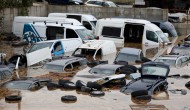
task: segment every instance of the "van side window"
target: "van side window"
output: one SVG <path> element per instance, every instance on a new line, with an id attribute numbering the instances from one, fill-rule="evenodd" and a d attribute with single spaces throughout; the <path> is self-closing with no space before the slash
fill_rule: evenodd
<path id="1" fill-rule="evenodd" d="M 82 23 L 84 27 L 85 27 L 89 30 L 92 30 L 92 28 L 89 22 L 85 21 L 82 22 Z"/>
<path id="2" fill-rule="evenodd" d="M 67 15 L 67 18 L 72 18 L 78 20 L 79 22 L 83 21 L 81 19 L 81 16 L 79 15 Z"/>
<path id="3" fill-rule="evenodd" d="M 57 52 L 62 50 L 62 47 L 61 42 L 56 42 L 56 44 L 54 46 L 54 52 Z"/>
<path id="4" fill-rule="evenodd" d="M 64 28 L 63 27 L 59 28 L 61 27 L 57 27 L 49 26 L 48 28 L 47 26 L 46 32 L 47 40 L 49 40 L 60 39 L 64 37 Z"/>
<path id="5" fill-rule="evenodd" d="M 107 37 L 115 38 L 119 38 L 120 37 L 121 29 L 122 28 L 112 27 L 103 27 L 102 32 L 102 36 Z"/>
<path id="6" fill-rule="evenodd" d="M 154 42 L 158 42 L 158 37 L 154 32 L 150 31 L 146 31 L 146 36 L 148 41 L 149 40 Z"/>
<path id="7" fill-rule="evenodd" d="M 66 29 L 66 38 L 78 38 L 78 36 L 75 31 L 70 29 Z"/>

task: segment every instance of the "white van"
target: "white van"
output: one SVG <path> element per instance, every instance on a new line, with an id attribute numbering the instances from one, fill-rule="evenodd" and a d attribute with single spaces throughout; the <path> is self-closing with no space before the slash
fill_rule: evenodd
<path id="1" fill-rule="evenodd" d="M 164 34 L 160 28 L 154 24 L 146 20 L 136 19 L 115 18 L 103 18 L 105 19 L 101 19 L 97 20 L 96 28 L 95 31 L 95 35 L 99 37 L 99 39 L 111 40 L 114 41 L 117 47 L 124 47 L 124 44 L 127 43 L 136 43 L 140 44 L 141 43 L 144 45 L 159 45 L 163 43 L 165 44 L 169 44 L 170 42 L 167 37 L 166 34 Z"/>
<path id="2" fill-rule="evenodd" d="M 49 12 L 48 17 L 57 17 L 68 18 L 72 18 L 77 20 L 82 23 L 82 25 L 88 29 L 89 30 L 94 30 L 96 25 L 97 20 L 93 15 L 87 14 L 83 14 L 69 13 L 50 13 Z"/>
<path id="3" fill-rule="evenodd" d="M 73 25 L 82 25 L 81 23 L 74 19 L 70 19 L 66 18 L 65 19 L 56 17 L 57 18 L 49 17 L 44 17 L 28 16 L 17 16 L 15 17 L 14 18 L 12 28 L 12 30 L 13 34 L 14 34 L 18 37 L 22 37 L 23 35 L 23 30 L 24 24 L 29 23 L 33 23 L 35 21 L 41 21 L 56 22 L 62 23 L 66 22 L 73 23 Z"/>
<path id="4" fill-rule="evenodd" d="M 28 23 L 24 25 L 23 33 L 23 37 L 24 41 L 32 43 L 33 42 L 37 42 L 47 40 L 63 39 L 78 38 L 82 40 L 88 40 L 95 39 L 96 37 L 96 36 L 92 34 L 92 32 L 88 30 L 83 26 L 72 25 L 67 23 L 51 23 L 45 22 L 47 23 L 41 22 L 35 22 L 33 23 Z"/>

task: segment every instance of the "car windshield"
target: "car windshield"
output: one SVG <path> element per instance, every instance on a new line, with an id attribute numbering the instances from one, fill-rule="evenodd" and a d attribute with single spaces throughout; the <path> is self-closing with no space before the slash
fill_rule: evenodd
<path id="1" fill-rule="evenodd" d="M 159 60 L 159 58 L 154 61 L 156 62 L 161 62 L 170 66 L 173 66 L 174 67 L 176 63 L 176 60 L 168 59 L 162 59 L 160 58 Z"/>
<path id="2" fill-rule="evenodd" d="M 30 50 L 27 52 L 30 53 L 40 49 L 48 47 L 50 48 L 52 46 L 53 42 L 46 42 L 42 43 L 37 43 L 31 46 Z"/>
<path id="3" fill-rule="evenodd" d="M 119 53 L 116 59 L 117 63 L 119 61 L 134 62 L 137 60 L 141 60 L 138 58 L 138 55 L 127 54 L 123 53 Z"/>
<path id="4" fill-rule="evenodd" d="M 89 72 L 93 74 L 97 74 L 110 75 L 115 74 L 115 70 L 109 69 L 102 69 L 96 68 L 92 68 Z"/>
<path id="5" fill-rule="evenodd" d="M 96 50 L 97 49 L 86 49 L 78 48 L 74 53 L 74 55 L 80 54 L 81 55 L 91 55 L 89 56 L 93 55 L 92 56 L 95 54 Z"/>
<path id="6" fill-rule="evenodd" d="M 157 36 L 161 36 L 160 37 L 163 41 L 164 42 L 170 42 L 166 36 L 162 31 L 157 31 L 155 32 L 159 35 Z"/>
<path id="7" fill-rule="evenodd" d="M 50 64 L 46 64 L 42 67 L 45 69 L 50 70 L 48 71 L 53 71 L 62 72 L 63 70 L 63 66 L 54 65 Z"/>
<path id="8" fill-rule="evenodd" d="M 97 21 L 90 21 L 90 22 L 93 26 L 95 28 Z"/>
<path id="9" fill-rule="evenodd" d="M 4 85 L 4 87 L 11 89 L 15 89 L 28 90 L 31 84 L 32 83 L 22 82 L 17 81 L 19 82 L 15 81 L 13 82 L 9 82 Z"/>
<path id="10" fill-rule="evenodd" d="M 162 66 L 157 67 L 159 66 L 153 66 L 147 65 L 149 66 L 143 66 L 142 71 L 142 75 L 148 75 L 161 76 L 166 77 L 167 71 L 168 71 L 167 68 L 161 67 Z"/>
<path id="11" fill-rule="evenodd" d="M 79 36 L 80 36 L 82 40 L 92 40 L 96 38 L 95 34 L 94 36 L 92 32 L 92 31 L 85 29 L 77 29 L 76 31 Z"/>

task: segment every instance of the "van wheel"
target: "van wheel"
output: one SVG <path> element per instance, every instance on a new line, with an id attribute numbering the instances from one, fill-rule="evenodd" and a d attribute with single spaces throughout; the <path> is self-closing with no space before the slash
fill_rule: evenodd
<path id="1" fill-rule="evenodd" d="M 80 80 L 77 80 L 76 84 L 76 88 L 79 89 L 81 89 L 82 86 L 86 86 L 86 83 Z"/>
<path id="2" fill-rule="evenodd" d="M 21 101 L 22 97 L 17 95 L 9 95 L 11 96 L 6 96 L 5 99 L 5 101 Z"/>
<path id="3" fill-rule="evenodd" d="M 65 102 L 63 101 L 70 101 L 68 102 L 73 101 L 75 101 L 73 102 L 77 101 L 77 97 L 72 95 L 66 95 L 61 97 L 61 101 Z"/>
<path id="4" fill-rule="evenodd" d="M 105 93 L 101 91 L 94 91 L 90 92 L 90 94 L 91 96 L 100 97 L 105 95 Z"/>

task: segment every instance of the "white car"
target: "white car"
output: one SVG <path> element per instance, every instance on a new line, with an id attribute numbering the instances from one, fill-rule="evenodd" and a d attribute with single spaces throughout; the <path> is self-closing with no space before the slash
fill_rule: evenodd
<path id="1" fill-rule="evenodd" d="M 87 0 L 89 1 L 85 2 L 85 5 L 90 6 L 98 6 L 105 7 L 103 6 L 110 7 L 118 7 L 115 3 L 111 1 L 97 0 Z"/>

